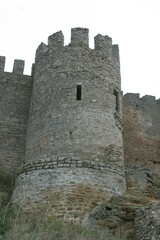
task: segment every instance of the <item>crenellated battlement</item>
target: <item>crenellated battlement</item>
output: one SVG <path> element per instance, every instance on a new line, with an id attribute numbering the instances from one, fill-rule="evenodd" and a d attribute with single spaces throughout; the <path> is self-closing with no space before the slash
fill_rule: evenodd
<path id="1" fill-rule="evenodd" d="M 36 52 L 36 59 L 39 59 L 42 55 L 46 53 L 48 49 L 48 46 L 42 42 L 41 43 L 37 49 Z"/>
<path id="2" fill-rule="evenodd" d="M 25 62 L 22 60 L 14 60 L 13 70 L 13 74 L 14 73 L 22 75 L 24 70 L 24 66 Z"/>
<path id="3" fill-rule="evenodd" d="M 60 32 L 57 32 L 48 37 L 48 46 L 54 48 L 60 48 L 64 46 L 64 37 L 62 31 L 58 31 Z"/>
<path id="4" fill-rule="evenodd" d="M 117 63 L 120 64 L 119 59 L 119 49 L 118 44 L 114 44 L 113 46 L 112 44 L 112 55 L 115 60 L 116 58 Z"/>
<path id="5" fill-rule="evenodd" d="M 5 65 L 5 57 L 4 56 L 0 56 L 0 73 L 4 71 Z"/>
<path id="6" fill-rule="evenodd" d="M 48 37 L 48 45 L 41 43 L 38 48 L 36 52 L 36 60 L 40 59 L 39 57 L 43 55 L 47 56 L 47 50 L 48 52 L 49 56 L 51 51 L 56 52 L 54 51 L 59 51 L 65 49 L 69 49 L 67 50 L 71 51 L 71 48 L 79 48 L 79 52 L 84 50 L 85 49 L 89 51 L 91 50 L 89 47 L 89 30 L 86 28 L 72 28 L 71 31 L 71 41 L 68 46 L 64 46 L 64 36 L 62 32 L 62 31 L 57 32 Z M 107 36 L 101 36 L 103 35 L 99 34 L 94 38 L 94 50 L 91 51 L 94 52 L 104 59 L 108 60 L 114 63 L 113 65 L 118 68 L 119 68 L 120 65 L 119 60 L 119 52 L 118 45 L 112 45 L 112 38 L 106 35 Z"/>
<path id="7" fill-rule="evenodd" d="M 123 96 L 123 101 L 125 105 L 128 105 L 138 107 L 144 105 L 146 106 L 153 105 L 151 106 L 155 105 L 155 106 L 160 104 L 160 99 L 158 99 L 156 100 L 155 96 L 147 95 L 144 96 L 140 98 L 140 94 L 136 93 L 137 94 L 133 93 L 128 93 Z"/>
<path id="8" fill-rule="evenodd" d="M 89 47 L 89 30 L 86 28 L 72 28 L 71 31 L 71 44 L 72 46 L 85 47 Z"/>
<path id="9" fill-rule="evenodd" d="M 22 60 L 15 59 L 14 61 L 12 73 L 20 75 L 23 75 L 24 70 L 25 62 L 26 61 Z M 5 64 L 6 60 L 5 56 L 0 56 L 0 73 L 6 72 L 4 71 L 5 67 Z"/>
<path id="10" fill-rule="evenodd" d="M 95 47 L 95 51 L 96 50 L 104 54 L 109 56 L 110 58 L 112 55 L 112 40 L 109 36 L 105 35 L 107 36 L 101 36 L 103 35 L 99 34 L 94 38 Z"/>

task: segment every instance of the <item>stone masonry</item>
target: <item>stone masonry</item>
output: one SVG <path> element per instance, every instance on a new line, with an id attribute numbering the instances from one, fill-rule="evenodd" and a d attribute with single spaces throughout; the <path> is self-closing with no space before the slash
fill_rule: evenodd
<path id="1" fill-rule="evenodd" d="M 10 173 L 15 173 L 20 166 L 24 163 L 24 156 L 26 140 L 26 133 L 28 121 L 29 113 L 29 109 L 31 97 L 32 87 L 32 76 L 27 76 L 23 75 L 24 61 L 19 60 L 15 60 L 13 69 L 13 73 L 4 72 L 5 61 L 5 57 L 0 57 L 0 147 L 0 166 L 3 171 Z"/>
<path id="2" fill-rule="evenodd" d="M 18 174 L 12 198 L 13 204 L 20 206 L 23 212 L 29 213 L 40 212 L 44 214 L 44 218 L 54 219 L 59 218 L 66 220 L 77 220 L 82 222 L 87 219 L 103 215 L 102 219 L 94 220 L 106 224 L 120 228 L 119 221 L 124 226 L 134 226 L 133 220 L 135 217 L 135 232 L 138 239 L 150 239 L 151 229 L 145 233 L 148 238 L 142 238 L 143 234 L 140 215 L 135 209 L 145 209 L 144 218 L 148 219 L 152 212 L 152 208 L 159 210 L 160 190 L 160 179 L 159 175 L 160 165 L 160 100 L 155 100 L 154 96 L 145 96 L 140 98 L 138 94 L 127 94 L 122 97 L 119 54 L 118 45 L 113 45 L 110 37 L 98 34 L 94 40 L 94 49 L 89 49 L 89 30 L 84 28 L 73 28 L 71 32 L 71 41 L 68 46 L 64 46 L 64 37 L 61 31 L 49 36 L 47 45 L 42 42 L 37 49 L 31 77 L 23 74 L 24 60 L 15 60 L 12 74 L 4 71 L 5 63 L 5 57 L 0 57 L 0 140 L 1 144 L 0 151 L 0 170 L 13 174 Z M 119 208 L 116 203 L 123 200 L 122 208 L 126 210 L 124 218 L 122 212 L 117 213 Z M 134 213 L 130 219 L 131 224 L 125 223 L 123 219 L 127 219 L 129 209 Z M 147 200 L 134 205 L 140 195 Z M 109 224 L 116 212 L 116 218 L 116 224 Z M 150 198 L 158 204 L 148 204 Z M 105 207 L 108 201 L 110 201 L 110 207 Z M 152 223 L 156 226 L 157 217 Z M 116 201 L 110 200 L 116 196 Z M 147 226 L 148 220 L 143 221 Z M 102 208 L 106 212 L 101 214 Z M 143 208 L 144 203 L 148 205 Z M 110 218 L 104 222 L 103 218 L 107 219 Z"/>
<path id="3" fill-rule="evenodd" d="M 113 193 L 118 194 L 124 193 L 126 189 L 126 185 L 124 171 L 124 161 L 122 131 L 122 107 L 119 62 L 118 49 L 117 45 L 112 45 L 112 39 L 107 36 L 96 35 L 95 40 L 95 49 L 90 49 L 88 45 L 88 29 L 77 28 L 71 30 L 71 43 L 64 47 L 64 38 L 62 32 L 58 32 L 52 35 L 48 39 L 48 45 L 41 43 L 36 52 L 36 56 L 33 77 L 33 85 L 26 139 L 25 158 L 25 163 L 17 180 L 16 186 L 13 195 L 13 202 L 23 207 L 26 211 L 30 211 L 39 207 L 45 209 L 46 214 L 52 218 L 56 216 L 66 219 L 78 219 L 97 205 L 110 198 Z"/>
<path id="4" fill-rule="evenodd" d="M 159 219 L 160 211 L 160 204 L 159 202 L 155 202 L 140 208 L 137 212 L 135 220 L 136 239 L 139 240 L 156 240 L 160 239 L 160 217 Z"/>

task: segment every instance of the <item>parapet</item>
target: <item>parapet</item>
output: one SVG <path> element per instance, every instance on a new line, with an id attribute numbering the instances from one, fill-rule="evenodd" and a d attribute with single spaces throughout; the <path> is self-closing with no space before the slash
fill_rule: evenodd
<path id="1" fill-rule="evenodd" d="M 156 100 L 155 96 L 147 95 L 144 96 L 140 98 L 140 96 L 141 95 L 132 93 L 128 93 L 123 96 L 123 101 L 124 105 L 129 106 L 139 107 L 142 106 L 148 106 L 159 105 L 160 101 L 160 99 Z"/>
<path id="2" fill-rule="evenodd" d="M 111 61 L 117 70 L 117 71 L 120 76 L 119 65 L 120 65 L 119 60 L 119 50 L 118 45 L 112 45 L 112 38 L 106 35 L 107 36 L 103 36 L 99 34 L 94 38 L 94 42 L 95 46 L 94 49 L 96 53 L 100 55 L 103 59 L 108 61 L 109 62 Z M 53 53 L 56 50 L 62 50 L 64 46 L 64 37 L 62 31 L 60 31 L 55 33 L 48 37 L 48 45 L 41 43 L 36 52 L 36 59 L 45 54 L 48 50 L 48 54 L 50 54 L 53 49 Z M 71 41 L 68 46 L 65 46 L 65 48 L 68 47 L 84 48 L 89 49 L 89 29 L 85 28 L 72 28 L 71 31 Z M 117 78 L 119 77 L 120 79 L 119 75 Z"/>
<path id="3" fill-rule="evenodd" d="M 140 99 L 140 94 L 138 93 L 128 93 L 124 95 L 123 98 L 124 100 L 131 101 L 136 101 Z"/>
<path id="4" fill-rule="evenodd" d="M 160 105 L 160 98 L 156 100 L 157 104 Z"/>
<path id="5" fill-rule="evenodd" d="M 22 60 L 14 60 L 13 73 L 14 73 L 18 74 L 23 75 L 24 67 L 25 62 Z"/>
<path id="6" fill-rule="evenodd" d="M 112 38 L 110 38 L 110 37 L 106 35 L 107 36 L 103 36 L 99 34 L 96 36 L 95 36 L 94 40 L 95 46 L 95 50 L 97 50 L 103 53 L 105 53 L 105 55 L 112 56 Z"/>
<path id="7" fill-rule="evenodd" d="M 112 46 L 112 54 L 114 58 L 115 58 L 118 63 L 119 61 L 119 48 L 117 44 L 113 45 Z"/>
<path id="8" fill-rule="evenodd" d="M 49 47 L 59 48 L 64 46 L 64 37 L 62 31 L 58 31 L 60 32 L 57 32 L 48 37 L 48 43 Z"/>
<path id="9" fill-rule="evenodd" d="M 89 38 L 88 33 L 89 35 L 89 30 L 86 28 L 72 28 L 71 31 L 71 45 L 77 46 L 81 47 L 81 46 L 85 47 L 89 47 Z"/>
<path id="10" fill-rule="evenodd" d="M 36 59 L 37 59 L 43 55 L 48 49 L 48 46 L 42 42 L 41 43 L 37 49 L 36 52 Z"/>
<path id="11" fill-rule="evenodd" d="M 26 61 L 20 60 L 16 60 L 18 59 L 14 60 L 13 70 L 12 72 L 16 74 L 23 75 L 24 68 L 25 62 Z M 4 72 L 5 64 L 5 58 L 4 56 L 0 56 L 0 73 L 3 73 Z"/>
<path id="12" fill-rule="evenodd" d="M 4 71 L 5 65 L 5 57 L 4 56 L 0 56 L 0 73 Z"/>
<path id="13" fill-rule="evenodd" d="M 142 101 L 148 104 L 154 103 L 156 101 L 155 96 L 147 95 L 146 95 L 142 97 L 141 100 Z"/>

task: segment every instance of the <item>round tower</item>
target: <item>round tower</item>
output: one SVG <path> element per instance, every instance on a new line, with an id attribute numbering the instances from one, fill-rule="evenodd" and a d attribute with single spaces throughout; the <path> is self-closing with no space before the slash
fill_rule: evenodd
<path id="1" fill-rule="evenodd" d="M 114 193 L 124 193 L 125 189 L 125 183 L 123 163 L 122 117 L 120 71 L 118 45 L 112 45 L 112 39 L 107 36 L 97 35 L 95 38 L 95 49 L 89 49 L 88 29 L 78 28 L 74 28 L 71 32 L 71 43 L 64 47 L 64 38 L 62 32 L 58 32 L 52 35 L 48 39 L 48 45 L 41 43 L 37 50 L 34 71 L 34 80 L 27 134 L 25 157 L 25 163 L 17 180 L 16 186 L 13 196 L 13 202 L 20 204 L 26 211 L 30 211 L 34 209 L 44 209 L 48 217 L 61 217 L 65 219 L 79 219 L 84 213 L 89 211 L 97 205 L 107 200 Z"/>

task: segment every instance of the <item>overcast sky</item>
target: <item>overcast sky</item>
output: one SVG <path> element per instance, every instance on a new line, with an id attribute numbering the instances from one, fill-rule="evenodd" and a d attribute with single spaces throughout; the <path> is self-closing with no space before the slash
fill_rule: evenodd
<path id="1" fill-rule="evenodd" d="M 70 30 L 74 27 L 84 27 L 89 28 L 90 34 L 90 47 L 93 48 L 93 39 L 98 33 L 109 36 L 113 39 L 113 44 L 118 44 L 120 49 L 121 70 L 122 84 L 122 91 L 127 92 L 140 93 L 140 96 L 146 95 L 153 95 L 160 99 L 160 9 L 160 0 L 0 0 L 0 56 L 6 56 L 6 71 L 12 71 L 13 63 L 14 59 L 21 59 L 25 60 L 25 69 L 24 73 L 30 75 L 31 71 L 31 66 L 34 61 L 36 49 L 41 42 L 47 43 L 48 36 L 57 31 L 62 30 L 65 37 L 65 44 L 70 43 Z"/>

